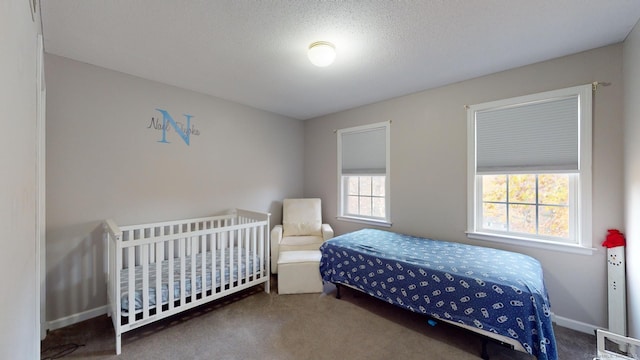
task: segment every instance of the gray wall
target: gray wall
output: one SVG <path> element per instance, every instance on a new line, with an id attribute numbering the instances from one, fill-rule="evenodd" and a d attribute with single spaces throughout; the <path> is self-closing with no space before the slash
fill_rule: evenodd
<path id="1" fill-rule="evenodd" d="M 482 77 L 330 115 L 305 122 L 305 175 L 304 192 L 306 196 L 317 196 L 323 198 L 323 214 L 339 234 L 361 228 L 361 225 L 336 220 L 337 206 L 336 143 L 335 129 L 391 120 L 391 201 L 392 231 L 446 240 L 477 244 L 521 252 L 541 260 L 554 312 L 565 325 L 581 330 L 607 325 L 607 284 L 605 251 L 600 247 L 608 228 L 621 228 L 623 221 L 623 182 L 622 45 L 615 45 Z M 593 184 L 593 243 L 597 250 L 592 256 L 469 240 L 465 237 L 467 209 L 466 141 L 467 137 L 465 104 L 473 104 L 594 82 L 608 82 L 612 85 L 599 88 L 594 97 Z"/>
<path id="2" fill-rule="evenodd" d="M 286 197 L 302 196 L 303 179 L 303 123 L 230 102 L 48 54 L 45 60 L 47 76 L 47 317 L 52 322 L 67 317 L 89 312 L 106 304 L 105 271 L 105 249 L 99 226 L 104 219 L 113 218 L 120 225 L 203 216 L 234 208 L 273 212 L 273 223 L 280 222 L 281 200 Z M 152 116 L 162 121 L 162 115 L 155 108 L 167 110 L 176 121 L 186 122 L 183 114 L 193 115 L 192 124 L 201 134 L 191 136 L 189 146 L 178 136 L 173 128 L 167 134 L 168 143 L 161 143 L 162 131 L 149 128 Z"/>
<path id="3" fill-rule="evenodd" d="M 39 359 L 39 300 L 37 296 L 38 277 L 36 272 L 38 258 L 36 242 L 36 114 L 36 83 L 37 35 L 39 31 L 39 15 L 33 21 L 28 2 L 21 0 L 0 1 L 0 80 L 0 108 L 2 112 L 0 119 L 0 152 L 2 159 L 2 173 L 0 180 L 0 271 L 3 275 L 0 302 L 0 359 Z"/>
<path id="4" fill-rule="evenodd" d="M 624 46 L 624 65 L 623 70 L 625 85 L 624 91 L 625 133 L 624 141 L 625 147 L 625 210 L 625 218 L 627 247 L 626 254 L 627 276 L 629 335 L 636 338 L 640 338 L 640 220 L 640 169 L 640 119 L 640 23 L 638 23 L 626 40 Z"/>
<path id="5" fill-rule="evenodd" d="M 122 224 L 198 216 L 237 207 L 274 212 L 273 223 L 280 223 L 280 199 L 295 196 L 317 196 L 323 198 L 323 215 L 339 234 L 362 227 L 335 220 L 337 195 L 335 129 L 392 119 L 391 172 L 392 230 L 440 239 L 479 244 L 466 238 L 466 105 L 598 81 L 612 83 L 598 90 L 594 99 L 594 246 L 599 250 L 590 256 L 486 243 L 482 244 L 522 252 L 536 257 L 542 262 L 555 314 L 573 323 L 606 327 L 606 255 L 599 245 L 609 227 L 623 228 L 623 185 L 622 45 L 617 45 L 479 78 L 342 112 L 302 123 L 226 101 L 50 55 L 46 59 L 47 85 L 47 320 L 55 320 L 98 308 L 106 303 L 104 283 L 104 249 L 98 225 L 106 217 Z M 640 132 L 638 109 L 628 101 L 638 98 L 638 27 L 624 46 L 625 81 L 636 79 L 625 87 L 626 109 L 626 167 L 633 169 L 631 154 L 640 153 L 631 139 Z M 190 147 L 170 131 L 170 144 L 159 143 L 161 132 L 147 128 L 152 117 L 162 118 L 156 108 L 166 109 L 178 121 L 184 121 L 183 113 L 191 114 L 200 135 L 191 137 Z M 2 145 L 16 154 L 15 161 L 33 165 L 33 137 L 33 124 L 22 124 Z M 11 101 L 16 116 L 34 116 L 32 88 L 20 102 Z M 21 178 L 3 187 L 11 197 L 32 174 L 32 166 L 13 169 Z M 33 208 L 23 208 L 19 218 L 32 219 Z M 631 251 L 633 230 L 627 220 L 627 232 Z M 630 285 L 630 298 L 640 299 L 640 293 Z M 18 258 L 12 255 L 2 262 L 8 272 L 11 261 Z M 0 88 L 11 95 L 16 90 L 5 86 Z M 627 171 L 627 196 L 632 195 Z M 25 316 L 14 310 L 5 316 Z M 630 312 L 640 313 L 640 309 L 630 306 Z M 10 76 L 19 78 L 20 74 L 10 70 Z M 32 243 L 17 251 L 28 251 Z M 1 69 L 15 69 L 3 63 Z M 7 224 L 25 223 L 14 219 Z"/>

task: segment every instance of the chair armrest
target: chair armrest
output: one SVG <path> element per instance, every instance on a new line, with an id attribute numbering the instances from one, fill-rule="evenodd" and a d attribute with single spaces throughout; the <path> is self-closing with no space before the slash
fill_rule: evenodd
<path id="1" fill-rule="evenodd" d="M 271 232 L 271 266 L 270 266 L 272 275 L 277 273 L 277 265 L 279 254 L 279 245 L 282 239 L 283 229 L 282 225 L 275 225 Z"/>
<path id="2" fill-rule="evenodd" d="M 323 237 L 323 241 L 329 240 L 330 239 L 334 237 L 334 232 L 332 228 L 329 224 L 322 224 L 321 230 L 322 232 Z"/>

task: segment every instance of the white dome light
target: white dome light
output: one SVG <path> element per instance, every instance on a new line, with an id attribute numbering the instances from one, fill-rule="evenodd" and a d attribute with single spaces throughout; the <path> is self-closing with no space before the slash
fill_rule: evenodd
<path id="1" fill-rule="evenodd" d="M 323 41 L 318 41 L 310 44 L 308 52 L 308 56 L 311 63 L 319 67 L 325 67 L 331 65 L 334 61 L 336 57 L 336 53 L 334 45 L 331 43 Z"/>

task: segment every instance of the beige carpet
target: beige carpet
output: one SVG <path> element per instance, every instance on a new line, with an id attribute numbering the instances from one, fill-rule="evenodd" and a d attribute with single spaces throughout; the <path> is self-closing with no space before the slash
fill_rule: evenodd
<path id="1" fill-rule="evenodd" d="M 476 335 L 442 323 L 432 326 L 428 325 L 425 317 L 375 299 L 359 292 L 347 288 L 342 290 L 342 299 L 335 299 L 335 289 L 331 284 L 325 287 L 325 294 L 278 295 L 274 284 L 271 294 L 264 293 L 259 286 L 236 295 L 134 330 L 123 335 L 122 354 L 115 357 L 114 334 L 110 318 L 103 316 L 50 332 L 42 344 L 42 359 L 49 358 L 62 351 L 70 352 L 62 359 L 329 359 L 419 359 L 423 360 L 454 359 L 480 359 L 481 339 Z M 555 326 L 555 330 L 560 360 L 593 360 L 596 350 L 595 336 Z M 534 359 L 533 357 L 490 342 L 487 349 L 492 360 L 505 360 Z M 74 350 L 73 344 L 81 345 Z"/>

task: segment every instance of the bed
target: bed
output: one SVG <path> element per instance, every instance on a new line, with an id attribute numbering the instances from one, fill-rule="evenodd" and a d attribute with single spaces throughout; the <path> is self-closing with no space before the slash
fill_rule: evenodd
<path id="1" fill-rule="evenodd" d="M 221 215 L 201 218 L 124 226 L 119 226 L 112 220 L 104 221 L 103 226 L 108 249 L 108 274 L 107 278 L 108 314 L 112 319 L 115 332 L 116 354 L 121 354 L 121 337 L 123 333 L 254 286 L 263 284 L 265 293 L 270 291 L 269 246 L 269 224 L 270 214 L 236 209 Z"/>
<path id="2" fill-rule="evenodd" d="M 557 360 L 557 349 L 552 325 L 550 305 L 543 278 L 543 271 L 538 261 L 526 255 L 489 248 L 422 238 L 374 229 L 364 229 L 335 237 L 325 242 L 320 249 L 322 254 L 320 269 L 323 280 L 336 284 L 340 297 L 340 286 L 344 285 L 403 308 L 458 326 L 509 345 L 514 349 L 532 354 L 540 360 Z M 488 359 L 485 342 L 483 342 L 481 358 Z"/>

